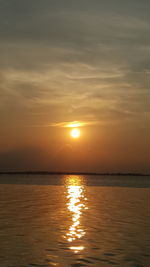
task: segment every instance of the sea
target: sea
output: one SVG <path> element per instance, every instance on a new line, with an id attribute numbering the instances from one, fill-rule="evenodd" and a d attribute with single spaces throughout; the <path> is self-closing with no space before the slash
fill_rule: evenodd
<path id="1" fill-rule="evenodd" d="M 58 266 L 65 267 L 70 266 L 74 267 L 81 266 L 119 266 L 124 267 L 133 266 L 137 267 L 150 266 L 150 177 L 142 176 L 123 176 L 65 175 L 0 175 L 0 267 L 43 267 Z"/>

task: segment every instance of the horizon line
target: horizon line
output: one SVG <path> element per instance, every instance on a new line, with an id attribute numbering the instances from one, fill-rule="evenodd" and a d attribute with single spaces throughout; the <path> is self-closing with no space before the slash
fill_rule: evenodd
<path id="1" fill-rule="evenodd" d="M 0 175 L 8 175 L 6 174 L 15 175 L 23 174 L 32 175 L 40 175 L 38 174 L 47 175 L 92 175 L 99 176 L 97 175 L 104 176 L 102 175 L 109 176 L 129 176 L 127 175 L 134 176 L 150 176 L 150 173 L 146 173 L 132 172 L 89 172 L 71 171 L 0 171 Z"/>

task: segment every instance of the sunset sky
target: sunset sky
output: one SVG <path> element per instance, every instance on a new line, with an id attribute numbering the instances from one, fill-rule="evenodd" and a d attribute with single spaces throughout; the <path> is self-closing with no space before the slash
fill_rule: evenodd
<path id="1" fill-rule="evenodd" d="M 146 173 L 150 172 L 150 14 L 150 0 L 144 0 L 79 0 L 0 0 L 0 171 L 24 170 L 79 171 L 142 172 Z M 71 127 L 65 127 L 76 122 L 80 124 L 80 137 L 76 139 L 72 138 L 70 134 Z"/>

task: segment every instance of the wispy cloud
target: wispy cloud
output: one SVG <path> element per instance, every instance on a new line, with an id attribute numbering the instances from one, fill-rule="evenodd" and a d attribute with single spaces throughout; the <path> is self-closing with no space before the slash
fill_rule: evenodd
<path id="1" fill-rule="evenodd" d="M 48 126 L 52 127 L 56 127 L 71 128 L 82 127 L 86 126 L 95 125 L 99 123 L 98 121 L 73 121 L 69 122 L 61 122 L 49 124 Z"/>

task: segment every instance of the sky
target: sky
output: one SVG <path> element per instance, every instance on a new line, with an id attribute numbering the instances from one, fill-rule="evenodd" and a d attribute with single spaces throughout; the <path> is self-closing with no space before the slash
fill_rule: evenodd
<path id="1" fill-rule="evenodd" d="M 149 0 L 70 0 L 6 0 L 0 0 L 0 171 L 23 170 L 77 171 L 116 172 L 150 172 L 150 71 L 150 18 L 149 14 L 150 4 Z M 76 121 L 81 122 L 81 137 L 77 140 L 73 140 L 69 135 L 70 128 L 64 126 Z"/>

